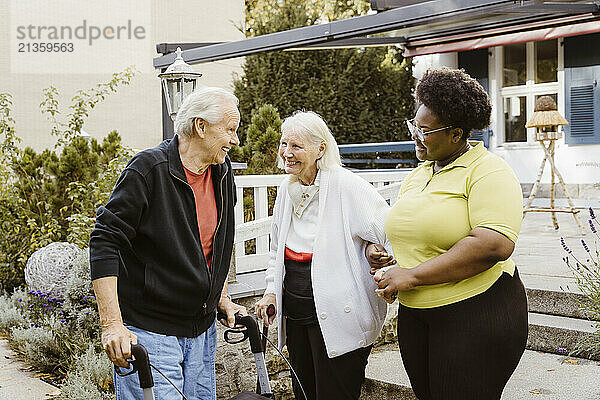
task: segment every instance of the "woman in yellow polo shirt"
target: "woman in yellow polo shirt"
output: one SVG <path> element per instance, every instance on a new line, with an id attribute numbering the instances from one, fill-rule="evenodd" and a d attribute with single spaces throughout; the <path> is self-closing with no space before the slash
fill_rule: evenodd
<path id="1" fill-rule="evenodd" d="M 504 387 L 517 365 L 524 351 L 528 334 L 527 303 L 524 289 L 514 263 L 510 258 L 519 233 L 522 217 L 522 191 L 514 173 L 505 161 L 487 151 L 481 143 L 472 146 L 468 141 L 472 129 L 484 129 L 490 124 L 491 106 L 488 96 L 479 83 L 461 70 L 443 68 L 427 71 L 417 85 L 416 94 L 419 107 L 414 120 L 408 121 L 418 160 L 425 161 L 403 181 L 398 199 L 386 218 L 386 233 L 392 245 L 397 265 L 379 270 L 374 277 L 378 284 L 377 292 L 390 303 L 397 297 L 400 303 L 398 315 L 398 338 L 403 361 L 414 391 L 420 400 L 485 400 L 500 399 Z"/>

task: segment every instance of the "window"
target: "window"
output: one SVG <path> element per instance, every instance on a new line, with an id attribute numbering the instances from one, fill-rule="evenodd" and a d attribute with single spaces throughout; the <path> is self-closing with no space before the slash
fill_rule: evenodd
<path id="1" fill-rule="evenodd" d="M 549 41 L 534 42 L 535 54 L 535 84 L 550 82 L 557 82 L 558 58 L 558 50 L 556 40 L 547 40 Z"/>
<path id="2" fill-rule="evenodd" d="M 525 124 L 534 112 L 535 102 L 541 95 L 548 95 L 557 100 L 559 88 L 558 82 L 559 58 L 559 47 L 557 39 L 544 41 L 513 44 L 496 49 L 500 51 L 501 71 L 496 70 L 496 76 L 501 77 L 502 81 L 500 85 L 500 107 L 498 112 L 502 112 L 503 121 L 499 121 L 497 131 L 503 131 L 503 135 L 498 135 L 506 143 L 526 143 L 535 141 L 535 130 L 525 128 Z"/>
<path id="3" fill-rule="evenodd" d="M 504 47 L 503 79 L 503 87 L 517 86 L 526 84 L 526 46 L 524 42 L 519 44 L 509 45 Z"/>
<path id="4" fill-rule="evenodd" d="M 525 127 L 526 119 L 526 96 L 515 96 L 513 97 L 504 97 L 504 117 L 505 125 L 504 129 L 505 135 L 505 142 L 522 142 L 527 141 L 527 132 Z"/>

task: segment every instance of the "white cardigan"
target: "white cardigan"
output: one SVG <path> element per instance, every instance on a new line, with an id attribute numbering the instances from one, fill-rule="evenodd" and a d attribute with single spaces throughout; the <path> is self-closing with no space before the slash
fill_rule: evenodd
<path id="1" fill-rule="evenodd" d="M 319 224 L 314 246 L 311 272 L 314 298 L 318 320 L 329 358 L 334 357 L 371 344 L 380 334 L 387 310 L 387 304 L 375 294 L 376 284 L 369 272 L 370 268 L 364 254 L 366 242 L 381 243 L 392 254 L 384 229 L 384 222 L 389 206 L 372 185 L 350 171 L 338 167 L 331 170 L 321 170 L 319 196 Z M 266 273 L 266 293 L 276 294 L 278 333 L 278 344 L 281 349 L 285 343 L 285 320 L 282 316 L 282 290 L 285 271 L 284 262 L 285 243 L 290 228 L 292 205 L 288 192 L 289 176 L 279 188 L 274 208 L 271 235 L 270 259 Z"/>

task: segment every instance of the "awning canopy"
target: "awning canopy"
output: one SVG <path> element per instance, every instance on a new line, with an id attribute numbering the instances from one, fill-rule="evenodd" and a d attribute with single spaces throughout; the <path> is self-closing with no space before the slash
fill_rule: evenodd
<path id="1" fill-rule="evenodd" d="M 536 0 L 437 0 L 416 3 L 411 0 L 411 4 L 370 15 L 264 35 L 233 42 L 204 45 L 199 43 L 197 47 L 184 46 L 183 59 L 190 64 L 195 64 L 244 56 L 266 51 L 296 49 L 343 47 L 356 47 L 397 44 L 405 48 L 405 56 L 481 48 L 510 43 L 514 41 L 542 40 L 546 38 L 560 37 L 600 31 L 600 3 L 581 1 L 540 2 Z M 165 68 L 175 60 L 175 54 L 166 54 L 154 59 L 154 68 Z M 161 44 L 162 49 L 167 50 L 177 45 Z M 389 37 L 371 37 L 380 33 L 389 33 Z"/>
<path id="2" fill-rule="evenodd" d="M 488 30 L 466 35 L 455 35 L 431 41 L 416 41 L 406 43 L 404 53 L 405 58 L 422 55 L 479 49 L 503 45 L 533 41 L 539 41 L 586 34 L 600 32 L 600 22 L 596 20 L 588 20 L 593 15 L 588 15 L 583 18 L 563 18 L 539 23 L 521 24 L 500 29 Z M 427 44 L 431 42 L 435 44 Z"/>

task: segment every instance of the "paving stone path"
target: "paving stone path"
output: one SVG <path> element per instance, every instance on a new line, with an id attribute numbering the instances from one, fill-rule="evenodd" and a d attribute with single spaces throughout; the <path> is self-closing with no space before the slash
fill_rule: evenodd
<path id="1" fill-rule="evenodd" d="M 590 244 L 594 244 L 594 237 L 589 230 L 585 237 L 581 235 L 572 215 L 558 213 L 559 230 L 555 230 L 553 226 L 550 213 L 528 213 L 523 221 L 520 235 L 512 258 L 517 265 L 524 282 L 528 278 L 536 277 L 553 278 L 572 278 L 572 274 L 562 259 L 566 254 L 561 246 L 560 238 L 564 237 L 566 243 L 576 254 L 583 255 L 584 251 L 580 241 L 582 238 Z M 589 217 L 588 210 L 581 210 L 579 215 L 584 227 L 588 228 L 588 221 Z M 595 214 L 599 214 L 598 209 Z"/>

